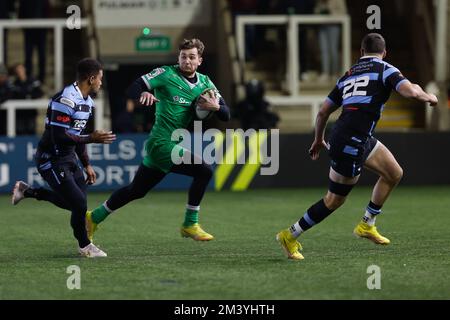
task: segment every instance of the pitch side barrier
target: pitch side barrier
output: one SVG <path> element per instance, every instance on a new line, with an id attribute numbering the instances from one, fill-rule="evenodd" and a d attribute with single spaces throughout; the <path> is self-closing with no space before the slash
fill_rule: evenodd
<path id="1" fill-rule="evenodd" d="M 329 159 L 324 149 L 318 162 L 309 159 L 308 151 L 314 134 L 278 134 L 278 131 L 263 131 L 245 132 L 240 131 L 202 136 L 191 135 L 191 139 L 185 139 L 185 144 L 199 142 L 203 146 L 191 148 L 197 153 L 201 152 L 205 160 L 209 154 L 215 173 L 208 189 L 219 191 L 224 190 L 243 191 L 256 188 L 326 187 L 328 183 L 328 173 Z M 380 133 L 375 136 L 390 149 L 404 170 L 402 185 L 425 185 L 450 184 L 450 171 L 448 167 L 450 160 L 450 133 Z M 88 145 L 91 163 L 97 174 L 97 182 L 89 190 L 106 191 L 113 190 L 130 182 L 134 176 L 145 152 L 144 146 L 148 135 L 142 134 L 120 135 L 112 145 Z M 35 136 L 23 136 L 14 138 L 0 137 L 0 193 L 9 193 L 16 180 L 23 180 L 36 186 L 45 185 L 36 170 L 33 158 L 39 138 Z M 166 190 L 177 190 L 189 188 L 191 178 L 170 173 L 156 188 Z M 375 183 L 376 175 L 364 169 L 359 185 L 368 185 Z"/>

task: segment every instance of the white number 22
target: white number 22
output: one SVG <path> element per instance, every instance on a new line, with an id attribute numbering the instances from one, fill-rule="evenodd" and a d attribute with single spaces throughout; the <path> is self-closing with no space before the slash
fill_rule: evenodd
<path id="1" fill-rule="evenodd" d="M 355 79 L 351 79 L 344 81 L 343 99 L 345 99 L 352 96 L 365 96 L 367 93 L 367 91 L 359 90 L 357 89 L 366 87 L 369 83 L 370 78 L 368 77 L 370 76 L 362 76 Z"/>

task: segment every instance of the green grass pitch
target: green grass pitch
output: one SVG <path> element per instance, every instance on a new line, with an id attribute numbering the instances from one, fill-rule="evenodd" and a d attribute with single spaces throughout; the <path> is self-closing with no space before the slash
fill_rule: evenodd
<path id="1" fill-rule="evenodd" d="M 370 196 L 371 188 L 355 187 L 345 205 L 322 223 L 301 236 L 305 260 L 298 262 L 287 259 L 275 239 L 275 234 L 297 220 L 307 207 L 323 195 L 324 189 L 254 190 L 240 193 L 224 192 L 208 192 L 202 204 L 201 222 L 205 229 L 215 235 L 215 241 L 201 243 L 180 237 L 179 228 L 183 220 L 186 192 L 153 192 L 116 212 L 105 221 L 96 235 L 95 242 L 110 255 L 104 259 L 86 259 L 77 256 L 76 245 L 69 223 L 69 214 L 47 203 L 26 199 L 15 207 L 9 204 L 10 198 L 6 195 L 0 196 L 1 211 L 0 240 L 0 299 L 256 299 L 450 299 L 450 186 L 430 187 L 399 187 L 394 191 L 377 223 L 379 230 L 391 240 L 391 246 L 381 247 L 352 235 L 352 230 L 361 217 Z M 69 275 L 66 270 L 69 265 L 78 265 L 81 271 L 81 290 L 69 290 L 65 284 Z M 367 284 L 369 265 L 379 265 L 381 273 L 381 289 L 369 290 Z M 92 193 L 89 197 L 90 208 L 100 204 L 109 195 Z"/>

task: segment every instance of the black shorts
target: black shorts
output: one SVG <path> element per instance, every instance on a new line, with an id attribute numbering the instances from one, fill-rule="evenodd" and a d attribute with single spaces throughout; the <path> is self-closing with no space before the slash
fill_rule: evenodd
<path id="1" fill-rule="evenodd" d="M 40 152 L 38 151 L 35 156 L 35 160 L 38 171 L 42 177 L 50 186 L 54 191 L 58 191 L 59 186 L 66 182 L 73 183 L 73 182 L 77 185 L 81 185 L 83 190 L 85 189 L 84 176 L 83 172 L 79 165 L 75 155 L 70 155 L 62 157 L 51 157 L 45 153 Z"/>
<path id="2" fill-rule="evenodd" d="M 363 166 L 369 155 L 376 145 L 378 141 L 376 138 L 372 137 L 364 138 L 353 135 L 349 135 L 337 132 L 334 132 L 331 137 L 329 142 L 330 146 L 329 155 L 331 159 L 331 167 L 338 173 L 346 177 L 354 177 L 360 174 Z"/>

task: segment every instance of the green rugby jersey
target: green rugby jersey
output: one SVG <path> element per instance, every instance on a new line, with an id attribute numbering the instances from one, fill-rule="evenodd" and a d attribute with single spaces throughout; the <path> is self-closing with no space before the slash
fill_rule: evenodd
<path id="1" fill-rule="evenodd" d="M 192 102 L 206 89 L 217 89 L 209 77 L 197 72 L 197 82 L 192 84 L 181 75 L 178 65 L 164 66 L 154 69 L 149 73 L 141 76 L 149 90 L 154 90 L 155 97 L 160 101 L 156 103 L 155 122 L 150 134 L 151 140 L 158 139 L 170 140 L 173 131 L 180 128 L 187 128 L 194 118 L 195 114 Z"/>
<path id="2" fill-rule="evenodd" d="M 192 103 L 205 89 L 215 89 L 218 95 L 216 87 L 207 76 L 197 72 L 197 82 L 192 84 L 180 74 L 178 65 L 172 66 L 162 66 L 141 77 L 149 90 L 154 90 L 155 97 L 160 101 L 156 103 L 155 122 L 145 145 L 146 154 L 143 160 L 144 165 L 151 168 L 156 168 L 168 174 L 173 165 L 172 155 L 173 151 L 181 157 L 185 150 L 177 144 L 181 141 L 172 141 L 171 137 L 174 130 L 187 128 L 193 120 L 195 115 L 195 108 Z"/>

